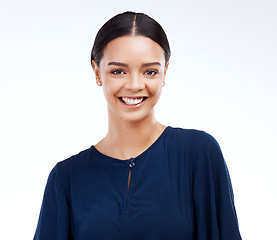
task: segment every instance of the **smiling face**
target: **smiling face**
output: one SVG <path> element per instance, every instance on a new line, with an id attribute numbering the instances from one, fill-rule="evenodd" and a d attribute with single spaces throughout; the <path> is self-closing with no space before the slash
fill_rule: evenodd
<path id="1" fill-rule="evenodd" d="M 108 43 L 104 50 L 105 51 L 98 67 L 94 61 L 93 66 L 96 76 L 97 82 L 101 82 L 106 100 L 108 105 L 109 118 L 128 121 L 140 121 L 144 119 L 149 119 L 150 121 L 154 119 L 154 108 L 161 94 L 168 63 L 165 63 L 165 58 L 163 49 L 155 42 L 149 38 L 141 36 L 124 36 L 115 39 Z"/>

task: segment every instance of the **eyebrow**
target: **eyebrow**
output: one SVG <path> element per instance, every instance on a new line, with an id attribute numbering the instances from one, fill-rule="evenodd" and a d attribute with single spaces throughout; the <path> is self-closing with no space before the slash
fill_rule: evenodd
<path id="1" fill-rule="evenodd" d="M 144 67 L 152 66 L 156 65 L 161 66 L 161 63 L 159 62 L 149 62 L 151 63 L 146 63 L 141 66 L 145 66 Z"/>
<path id="2" fill-rule="evenodd" d="M 118 62 L 110 62 L 107 64 L 108 66 L 112 65 L 126 67 L 128 67 L 128 64 L 126 64 Z"/>
<path id="3" fill-rule="evenodd" d="M 108 66 L 112 65 L 124 67 L 128 67 L 128 64 L 123 63 L 119 62 L 110 62 L 107 64 Z M 159 62 L 152 62 L 148 63 L 142 64 L 143 67 L 147 67 L 156 65 L 161 66 L 161 63 Z"/>

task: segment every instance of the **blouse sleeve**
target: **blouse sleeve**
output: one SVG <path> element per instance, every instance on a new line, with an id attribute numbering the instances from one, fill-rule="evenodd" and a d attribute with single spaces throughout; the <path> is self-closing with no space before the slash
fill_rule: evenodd
<path id="1" fill-rule="evenodd" d="M 68 181 L 68 177 L 66 173 L 67 167 L 62 161 L 56 165 L 51 172 L 48 178 L 45 190 L 41 209 L 37 227 L 34 238 L 34 240 L 65 240 L 72 239 L 70 232 L 69 216 L 68 197 L 68 190 L 67 192 L 68 184 L 65 182 Z"/>
<path id="2" fill-rule="evenodd" d="M 196 155 L 197 161 L 195 161 L 198 166 L 195 174 L 194 187 L 194 200 L 196 224 L 197 240 L 241 240 L 236 213 L 234 205 L 234 198 L 229 173 L 219 146 L 215 139 L 205 133 L 196 144 Z"/>

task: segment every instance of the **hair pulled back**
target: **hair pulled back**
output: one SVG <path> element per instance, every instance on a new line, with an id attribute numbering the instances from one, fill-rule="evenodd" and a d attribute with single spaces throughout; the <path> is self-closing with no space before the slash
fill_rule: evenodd
<path id="1" fill-rule="evenodd" d="M 115 16 L 109 20 L 101 27 L 96 36 L 93 47 L 91 53 L 91 64 L 93 59 L 99 67 L 105 46 L 111 41 L 119 37 L 126 36 L 143 36 L 147 37 L 151 39 L 157 43 L 163 48 L 165 57 L 165 63 L 169 60 L 171 54 L 168 40 L 166 34 L 160 24 L 153 19 L 147 15 L 142 13 L 125 12 Z"/>

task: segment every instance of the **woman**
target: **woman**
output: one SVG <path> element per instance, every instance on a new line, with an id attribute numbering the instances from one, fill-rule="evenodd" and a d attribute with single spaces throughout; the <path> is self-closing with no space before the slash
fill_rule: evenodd
<path id="1" fill-rule="evenodd" d="M 214 138 L 204 132 L 168 127 L 161 124 L 155 119 L 154 108 L 161 94 L 164 83 L 170 55 L 169 44 L 165 33 L 160 25 L 150 17 L 140 13 L 126 12 L 112 18 L 99 30 L 92 49 L 91 60 L 97 85 L 102 86 L 108 107 L 108 133 L 100 142 L 88 149 L 72 157 L 57 164 L 50 174 L 47 184 L 36 233 L 34 239 L 60 240 L 67 239 L 95 239 L 161 240 L 165 239 L 184 240 L 241 240 L 236 216 L 230 179 L 220 148 Z"/>

